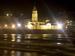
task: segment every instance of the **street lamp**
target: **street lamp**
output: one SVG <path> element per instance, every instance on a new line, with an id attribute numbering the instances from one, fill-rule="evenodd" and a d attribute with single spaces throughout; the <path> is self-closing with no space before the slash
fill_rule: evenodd
<path id="1" fill-rule="evenodd" d="M 9 16 L 8 12 L 6 15 L 7 16 Z"/>
<path id="2" fill-rule="evenodd" d="M 3 26 L 6 28 L 9 26 L 6 24 Z"/>
<path id="3" fill-rule="evenodd" d="M 15 24 L 12 24 L 12 29 L 15 29 L 16 28 Z"/>
<path id="4" fill-rule="evenodd" d="M 58 22 L 56 23 L 57 25 L 57 29 L 63 29 L 63 24 Z"/>
<path id="5" fill-rule="evenodd" d="M 16 24 L 18 25 L 16 26 L 21 27 L 21 24 L 19 23 Z"/>

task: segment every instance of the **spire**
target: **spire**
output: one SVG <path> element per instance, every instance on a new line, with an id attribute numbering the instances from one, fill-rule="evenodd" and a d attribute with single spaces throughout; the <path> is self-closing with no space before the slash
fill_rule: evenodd
<path id="1" fill-rule="evenodd" d="M 38 0 L 33 0 L 33 4 L 32 15 L 32 20 L 33 22 L 37 22 L 38 20 L 38 14 L 36 6 L 36 1 Z"/>
<path id="2" fill-rule="evenodd" d="M 33 11 L 36 11 L 37 10 L 35 5 L 33 8 Z"/>
<path id="3" fill-rule="evenodd" d="M 33 9 L 31 10 L 35 10 L 33 11 L 37 10 L 36 5 L 37 0 L 32 0 L 33 4 Z"/>

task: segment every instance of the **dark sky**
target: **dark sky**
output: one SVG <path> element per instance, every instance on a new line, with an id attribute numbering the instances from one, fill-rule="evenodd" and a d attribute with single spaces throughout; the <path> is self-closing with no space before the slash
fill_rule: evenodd
<path id="1" fill-rule="evenodd" d="M 49 16 L 49 12 L 48 14 L 49 10 L 51 13 L 51 11 L 58 12 L 62 11 L 61 12 L 65 11 L 69 13 L 70 13 L 71 16 L 75 16 L 75 4 L 74 0 L 0 0 L 0 13 L 5 13 L 7 11 L 14 13 L 14 14 L 25 13 L 26 16 L 30 17 L 31 15 L 32 8 L 35 4 L 37 8 L 40 16 L 41 17 L 45 16 L 45 17 Z"/>

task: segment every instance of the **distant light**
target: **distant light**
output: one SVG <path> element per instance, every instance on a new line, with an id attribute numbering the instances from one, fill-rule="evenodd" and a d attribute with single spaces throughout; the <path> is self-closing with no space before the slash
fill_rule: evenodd
<path id="1" fill-rule="evenodd" d="M 46 20 L 46 22 L 49 22 L 51 20 Z"/>
<path id="2" fill-rule="evenodd" d="M 70 22 L 71 21 L 67 21 L 68 25 Z"/>
<path id="3" fill-rule="evenodd" d="M 4 38 L 7 38 L 9 36 L 7 34 L 3 34 L 4 36 Z M 5 39 L 5 40 L 6 40 L 7 39 Z"/>
<path id="4" fill-rule="evenodd" d="M 71 23 L 73 22 L 71 21 L 70 21 Z"/>
<path id="5" fill-rule="evenodd" d="M 58 42 L 57 45 L 58 45 L 62 44 Z"/>
<path id="6" fill-rule="evenodd" d="M 31 25 L 27 25 L 28 29 L 32 29 L 32 25 L 30 24 Z"/>
<path id="7" fill-rule="evenodd" d="M 6 23 L 4 26 L 5 28 L 9 26 L 7 25 Z"/>
<path id="8" fill-rule="evenodd" d="M 27 27 L 28 29 L 32 29 L 33 25 L 29 22 L 28 21 Z"/>
<path id="9" fill-rule="evenodd" d="M 48 23 L 45 25 L 50 26 L 51 26 L 51 23 Z"/>
<path id="10" fill-rule="evenodd" d="M 16 40 L 15 37 L 16 35 L 15 34 L 11 34 L 11 38 L 13 39 L 10 40 L 14 42 Z"/>
<path id="11" fill-rule="evenodd" d="M 50 29 L 51 29 L 51 23 L 47 23 L 45 27 L 43 28 Z"/>
<path id="12" fill-rule="evenodd" d="M 6 15 L 7 16 L 9 16 L 8 12 Z"/>
<path id="13" fill-rule="evenodd" d="M 27 38 L 30 39 L 31 38 L 31 34 L 27 34 Z"/>
<path id="14" fill-rule="evenodd" d="M 21 37 L 21 35 L 19 34 L 17 34 L 17 39 L 20 39 Z"/>
<path id="15" fill-rule="evenodd" d="M 18 25 L 16 26 L 21 27 L 21 24 L 19 23 L 16 24 Z"/>
<path id="16" fill-rule="evenodd" d="M 15 24 L 12 24 L 12 27 L 13 29 L 16 28 Z"/>
<path id="17" fill-rule="evenodd" d="M 21 42 L 21 39 L 17 39 L 16 42 Z"/>
<path id="18" fill-rule="evenodd" d="M 68 29 L 68 26 L 64 27 L 67 29 Z"/>
<path id="19" fill-rule="evenodd" d="M 62 38 L 62 35 L 60 34 L 56 35 L 59 37 L 57 38 Z"/>
<path id="20" fill-rule="evenodd" d="M 63 29 L 63 24 L 61 23 L 57 23 L 57 29 Z"/>

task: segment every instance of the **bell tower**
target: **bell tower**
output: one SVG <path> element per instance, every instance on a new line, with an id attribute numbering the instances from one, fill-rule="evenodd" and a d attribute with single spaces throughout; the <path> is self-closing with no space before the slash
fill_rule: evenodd
<path id="1" fill-rule="evenodd" d="M 38 12 L 35 6 L 32 11 L 32 22 L 38 22 Z"/>

